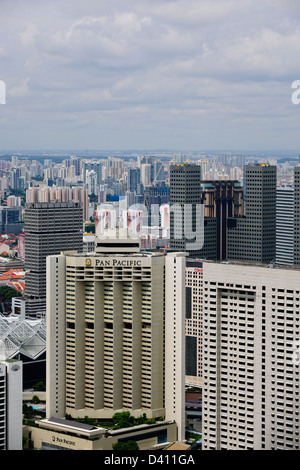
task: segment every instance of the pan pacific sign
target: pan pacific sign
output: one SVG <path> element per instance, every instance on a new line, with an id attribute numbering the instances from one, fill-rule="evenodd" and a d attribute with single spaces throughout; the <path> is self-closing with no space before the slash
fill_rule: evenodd
<path id="1" fill-rule="evenodd" d="M 88 267 L 92 266 L 107 267 L 138 267 L 142 266 L 142 264 L 141 260 L 124 259 L 116 258 L 102 259 L 104 258 L 86 258 L 85 261 L 85 266 Z"/>

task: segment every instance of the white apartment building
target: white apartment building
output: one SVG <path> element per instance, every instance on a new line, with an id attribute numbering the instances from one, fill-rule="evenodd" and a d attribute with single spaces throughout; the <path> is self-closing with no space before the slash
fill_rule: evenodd
<path id="1" fill-rule="evenodd" d="M 97 239 L 94 253 L 64 253 L 47 257 L 47 417 L 64 417 L 66 413 L 74 417 L 110 418 L 118 411 L 130 411 L 135 418 L 145 413 L 149 417 L 164 417 L 168 420 L 175 420 L 178 426 L 178 439 L 183 439 L 185 427 L 184 398 L 185 351 L 184 344 L 184 323 L 185 301 L 184 289 L 185 269 L 185 253 L 168 254 L 139 252 L 139 242 L 128 239 Z"/>
<path id="2" fill-rule="evenodd" d="M 191 385 L 200 386 L 202 385 L 203 366 L 202 358 L 203 336 L 203 269 L 201 261 L 187 259 L 186 266 L 186 278 L 185 282 L 186 288 L 186 313 L 185 317 L 186 345 L 186 383 Z"/>
<path id="3" fill-rule="evenodd" d="M 9 360 L 0 362 L 0 450 L 22 450 L 22 384 L 22 361 Z"/>
<path id="4" fill-rule="evenodd" d="M 220 263 L 203 261 L 204 311 L 203 316 L 203 449 L 255 449 L 299 449 L 299 361 L 298 354 L 300 350 L 300 271 L 292 267 L 272 268 L 265 265 L 257 265 L 246 263 Z"/>

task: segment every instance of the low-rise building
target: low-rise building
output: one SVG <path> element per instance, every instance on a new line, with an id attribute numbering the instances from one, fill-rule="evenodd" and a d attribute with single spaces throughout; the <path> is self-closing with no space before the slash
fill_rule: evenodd
<path id="1" fill-rule="evenodd" d="M 128 428 L 113 430 L 65 419 L 55 418 L 48 418 L 50 419 L 37 420 L 34 426 L 26 426 L 24 430 L 24 434 L 27 438 L 27 446 L 35 449 L 44 450 L 113 450 L 113 445 L 119 443 L 129 441 L 136 441 L 140 450 L 152 448 L 157 449 L 163 448 L 167 445 L 175 441 L 177 433 L 177 427 L 175 422 L 169 421 L 164 421 L 149 425 L 145 424 Z"/>

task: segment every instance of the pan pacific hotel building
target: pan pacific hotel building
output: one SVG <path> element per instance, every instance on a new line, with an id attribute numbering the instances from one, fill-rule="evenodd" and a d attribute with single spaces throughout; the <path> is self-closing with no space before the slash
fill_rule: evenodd
<path id="1" fill-rule="evenodd" d="M 130 238 L 97 238 L 95 252 L 89 253 L 64 252 L 47 257 L 47 418 L 63 418 L 67 414 L 74 418 L 89 416 L 96 419 L 110 419 L 116 412 L 129 411 L 135 418 L 145 413 L 148 418 L 164 418 L 177 424 L 177 440 L 184 440 L 185 424 L 185 400 L 184 396 L 185 374 L 185 277 L 186 253 L 140 252 L 138 239 Z"/>

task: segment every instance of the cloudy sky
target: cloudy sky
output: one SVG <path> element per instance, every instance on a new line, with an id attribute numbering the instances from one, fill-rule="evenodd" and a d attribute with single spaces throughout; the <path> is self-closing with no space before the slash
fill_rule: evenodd
<path id="1" fill-rule="evenodd" d="M 272 150 L 299 149 L 300 106 L 292 103 L 292 82 L 300 79 L 300 0 L 47 0 L 0 0 L 0 78 L 6 85 L 6 104 L 0 104 L 0 149 L 156 149 L 199 150 L 203 149 Z"/>

